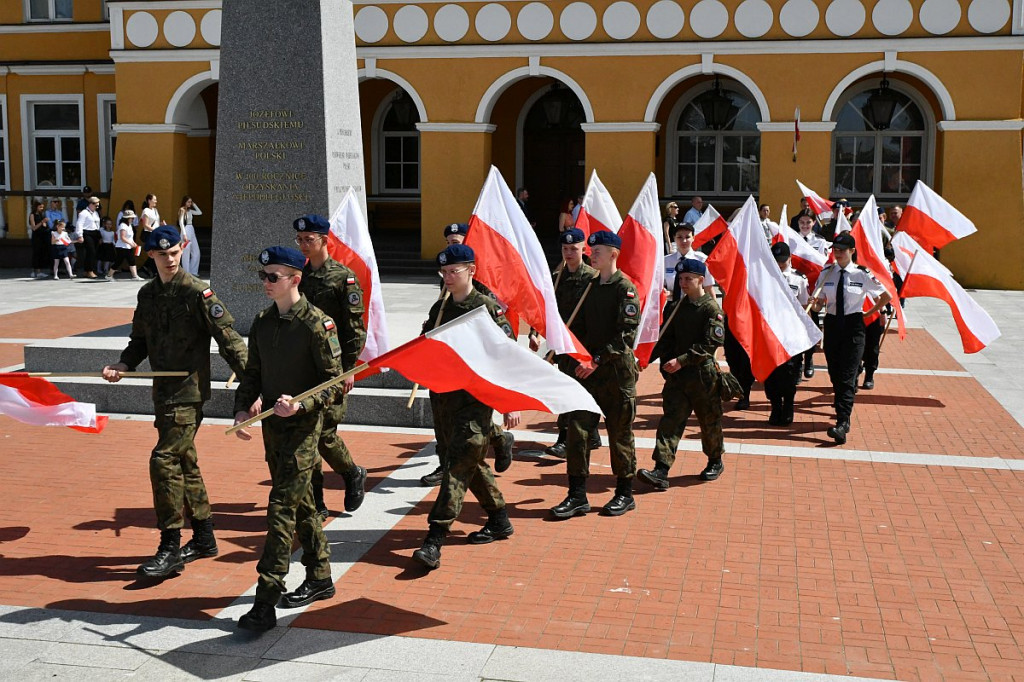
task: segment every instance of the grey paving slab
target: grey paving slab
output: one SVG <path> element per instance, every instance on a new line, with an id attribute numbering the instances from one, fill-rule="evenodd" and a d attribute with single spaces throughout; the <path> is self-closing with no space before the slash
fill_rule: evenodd
<path id="1" fill-rule="evenodd" d="M 829 675 L 749 667 L 715 665 L 714 682 L 814 682 L 837 679 L 836 676 Z M 856 682 L 866 682 L 872 678 L 857 677 L 851 676 L 842 676 L 843 681 Z"/>
<path id="2" fill-rule="evenodd" d="M 39 656 L 38 660 L 43 663 L 110 669 L 131 670 L 136 670 L 152 658 L 152 654 L 133 648 L 90 645 L 65 642 L 59 642 Z"/>
<path id="3" fill-rule="evenodd" d="M 44 609 L 27 609 L 23 607 L 0 606 L 0 639 L 25 639 L 57 642 L 62 640 L 73 629 L 73 624 L 58 612 Z"/>
<path id="4" fill-rule="evenodd" d="M 631 680 L 642 680 L 654 682 L 677 682 L 684 679 L 690 682 L 711 682 L 714 678 L 714 665 L 709 663 L 677 661 L 547 650 L 531 648 L 498 646 L 484 667 L 482 675 L 487 678 L 520 682 L 531 682 L 535 680 L 557 680 L 561 682 L 591 682 Z"/>
<path id="5" fill-rule="evenodd" d="M 110 668 L 104 668 L 88 667 L 37 662 L 29 665 L 18 672 L 17 682 L 52 682 L 56 680 L 67 680 L 71 682 L 109 682 L 119 680 L 139 680 L 135 671 L 121 670 Z"/>
<path id="6" fill-rule="evenodd" d="M 19 669 L 45 655 L 48 650 L 57 645 L 55 642 L 29 639 L 14 639 L 2 638 L 0 642 L 2 642 L 2 655 L 0 655 L 0 679 L 9 679 Z"/>
<path id="7" fill-rule="evenodd" d="M 406 671 L 372 670 L 363 678 L 363 682 L 480 682 L 481 678 L 476 675 L 429 674 L 413 673 Z"/>
<path id="8" fill-rule="evenodd" d="M 182 651 L 168 651 L 153 657 L 136 671 L 138 678 L 144 680 L 242 680 L 258 663 L 258 659 L 233 656 L 201 654 Z"/>
<path id="9" fill-rule="evenodd" d="M 355 668 L 343 666 L 285 661 L 262 661 L 258 666 L 246 674 L 243 679 L 247 682 L 276 682 L 295 679 L 305 682 L 362 682 L 370 671 L 364 668 Z"/>

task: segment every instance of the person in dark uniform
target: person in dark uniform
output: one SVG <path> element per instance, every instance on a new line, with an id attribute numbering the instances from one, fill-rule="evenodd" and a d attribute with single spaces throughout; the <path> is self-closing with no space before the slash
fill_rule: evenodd
<path id="1" fill-rule="evenodd" d="M 866 319 L 865 348 L 861 365 L 858 372 L 858 378 L 862 372 L 865 376 L 861 387 L 871 391 L 875 385 L 873 377 L 879 366 L 881 340 L 888 322 L 888 316 L 894 313 L 891 304 L 887 304 L 876 315 Z M 895 254 L 890 243 L 886 242 L 883 248 L 883 253 L 890 265 L 895 258 Z M 899 273 L 891 272 L 892 276 L 898 292 L 902 285 L 902 279 Z"/>
<path id="2" fill-rule="evenodd" d="M 413 553 L 413 560 L 431 569 L 439 567 L 442 545 L 447 534 L 461 511 L 467 489 L 472 492 L 488 515 L 488 520 L 481 530 L 470 533 L 467 539 L 472 544 L 485 544 L 511 536 L 515 531 L 509 520 L 503 497 L 485 460 L 487 445 L 486 436 L 494 410 L 463 390 L 437 393 L 434 401 L 435 417 L 440 428 L 438 445 L 446 454 L 440 490 L 428 517 L 429 531 L 421 547 Z M 436 257 L 449 297 L 434 303 L 423 326 L 423 333 L 458 318 L 479 307 L 486 307 L 492 318 L 510 338 L 515 339 L 514 332 L 495 301 L 476 290 L 472 283 L 476 269 L 474 251 L 461 243 L 449 246 Z M 515 428 L 521 419 L 518 411 L 504 415 L 505 428 Z"/>
<path id="3" fill-rule="evenodd" d="M 552 276 L 555 283 L 555 297 L 561 319 L 568 322 L 589 282 L 599 273 L 584 262 L 586 235 L 579 228 L 570 228 L 559 235 L 563 264 Z M 566 456 L 566 443 L 568 423 L 568 414 L 558 415 L 558 434 L 556 442 L 544 450 L 546 454 L 562 458 Z M 596 424 L 589 437 L 588 448 L 592 450 L 602 446 Z M 533 351 L 539 350 L 539 337 L 535 331 L 530 330 L 530 346 Z"/>
<path id="4" fill-rule="evenodd" d="M 292 223 L 297 235 L 295 240 L 308 262 L 303 269 L 299 292 L 334 321 L 342 351 L 341 362 L 343 372 L 355 368 L 366 341 L 364 320 L 365 304 L 362 287 L 354 271 L 330 257 L 327 246 L 330 222 L 322 216 L 311 214 L 299 218 Z M 343 477 L 346 489 L 344 500 L 345 511 L 354 513 L 361 505 L 365 496 L 366 468 L 355 464 L 345 443 L 336 432 L 346 413 L 347 394 L 353 389 L 354 376 L 342 382 L 338 403 L 326 410 L 318 447 L 322 460 Z M 313 470 L 312 479 L 314 501 L 322 520 L 326 520 L 329 512 L 324 500 L 322 463 L 318 461 Z"/>
<path id="5" fill-rule="evenodd" d="M 726 320 L 724 350 L 725 357 L 730 371 L 736 378 L 742 388 L 743 394 L 737 402 L 735 406 L 737 410 L 747 410 L 750 406 L 750 394 L 754 381 L 754 377 L 749 356 L 738 340 L 732 333 Z"/>
<path id="6" fill-rule="evenodd" d="M 639 469 L 637 478 L 659 490 L 669 489 L 668 474 L 676 458 L 677 448 L 690 415 L 695 412 L 701 429 L 702 449 L 709 461 L 699 477 L 706 481 L 716 480 L 723 471 L 724 442 L 722 428 L 721 380 L 715 353 L 725 340 L 724 315 L 713 296 L 705 292 L 703 284 L 706 268 L 703 262 L 693 259 L 682 259 L 676 264 L 678 292 L 678 310 L 665 311 L 666 324 L 652 352 L 660 361 L 660 369 L 665 381 L 662 392 L 663 415 L 659 422 L 653 456 L 655 466 L 653 470 Z"/>
<path id="7" fill-rule="evenodd" d="M 494 454 L 494 470 L 499 473 L 506 471 L 510 466 L 513 459 L 514 435 L 504 430 L 492 420 L 489 425 L 488 438 L 490 447 Z M 435 415 L 434 422 L 435 439 L 437 443 L 436 449 L 440 463 L 436 469 L 420 478 L 421 485 L 430 487 L 439 485 L 443 476 L 445 453 L 442 448 L 439 437 L 440 427 Z M 446 226 L 443 231 L 447 245 L 463 244 L 470 226 L 465 223 L 454 223 Z M 474 278 L 471 283 L 475 290 L 497 302 L 497 298 L 490 289 Z M 436 414 L 435 407 L 435 394 L 430 392 L 431 412 Z M 445 284 L 442 278 L 441 286 L 442 292 L 445 291 Z"/>
<path id="8" fill-rule="evenodd" d="M 154 503 L 161 539 L 156 555 L 137 568 L 140 574 L 149 577 L 165 577 L 181 570 L 185 563 L 218 554 L 207 490 L 199 466 L 194 439 L 203 418 L 203 405 L 210 397 L 210 340 L 215 338 L 221 355 L 237 374 L 242 372 L 247 358 L 245 343 L 232 326 L 233 318 L 211 289 L 203 282 L 180 267 L 181 249 L 179 232 L 174 227 L 162 226 L 149 233 L 144 246 L 156 267 L 158 276 L 140 288 L 128 344 L 117 363 L 103 367 L 103 378 L 111 382 L 119 382 L 121 372 L 133 370 L 148 357 L 153 371 L 188 371 L 188 377 L 154 378 L 152 394 L 158 441 L 152 452 L 149 464 Z M 190 512 L 194 537 L 182 548 L 180 542 L 184 521 L 183 506 Z"/>
<path id="9" fill-rule="evenodd" d="M 604 515 L 618 516 L 636 508 L 631 486 L 637 469 L 632 425 L 636 414 L 637 364 L 632 350 L 640 319 L 640 303 L 635 286 L 617 266 L 622 240 L 610 231 L 599 231 L 590 235 L 587 242 L 592 251 L 592 263 L 599 273 L 588 282 L 591 286 L 570 329 L 591 355 L 591 363 L 583 364 L 568 355 L 558 356 L 559 366 L 564 373 L 570 371 L 593 396 L 604 414 L 608 433 L 612 468 L 617 480 L 614 496 L 602 509 Z M 589 475 L 589 435 L 597 423 L 599 415 L 583 411 L 570 412 L 566 447 L 569 488 L 568 497 L 550 511 L 555 518 L 563 519 L 590 512 L 585 486 Z"/>
<path id="10" fill-rule="evenodd" d="M 766 379 L 764 383 L 765 392 L 771 404 L 771 411 L 768 421 L 770 425 L 787 426 L 794 421 L 794 402 L 797 384 L 799 383 L 804 353 L 798 353 L 777 367 Z M 790 247 L 783 241 L 771 246 L 771 251 L 782 272 L 783 277 L 793 295 L 801 306 L 805 307 L 809 300 L 807 280 L 804 275 L 792 269 Z"/>
<path id="11" fill-rule="evenodd" d="M 849 432 L 856 387 L 857 372 L 863 355 L 865 342 L 865 319 L 876 313 L 890 301 L 890 295 L 867 268 L 854 264 L 853 259 L 856 245 L 854 237 L 847 231 L 836 236 L 832 244 L 836 262 L 823 269 L 819 279 L 820 294 L 813 302 L 813 310 L 826 309 L 824 324 L 824 351 L 835 396 L 836 424 L 828 429 L 828 436 L 839 444 L 845 443 Z M 868 310 L 864 308 L 865 297 L 869 297 L 876 302 Z"/>
<path id="12" fill-rule="evenodd" d="M 340 375 L 343 352 L 334 321 L 306 299 L 298 290 L 306 258 L 296 249 L 272 246 L 262 251 L 258 259 L 262 267 L 258 274 L 273 304 L 256 315 L 250 330 L 248 360 L 239 380 L 234 399 L 235 425 L 258 413 L 262 405 L 273 405 L 273 413 L 262 422 L 262 436 L 271 482 L 267 511 L 268 532 L 260 561 L 257 565 L 258 578 L 254 606 L 237 621 L 240 628 L 263 632 L 276 626 L 276 606 L 279 600 L 288 609 L 335 596 L 335 589 L 331 578 L 330 551 L 312 496 L 311 475 L 320 458 L 318 446 L 325 414 L 339 399 L 340 385 L 331 386 L 297 402 L 292 398 Z M 285 594 L 285 585 L 295 533 L 302 547 L 306 578 L 296 591 Z M 242 429 L 235 433 L 243 440 L 251 440 L 249 433 Z"/>

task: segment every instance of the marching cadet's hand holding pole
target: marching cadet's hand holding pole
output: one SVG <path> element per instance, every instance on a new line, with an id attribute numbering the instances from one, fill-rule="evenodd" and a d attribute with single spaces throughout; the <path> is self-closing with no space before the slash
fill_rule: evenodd
<path id="1" fill-rule="evenodd" d="M 128 366 L 123 363 L 117 363 L 104 367 L 100 374 L 102 378 L 111 383 L 116 383 L 122 378 L 150 378 L 173 377 L 188 377 L 192 372 L 184 371 L 155 371 L 141 372 L 128 370 Z M 36 377 L 68 378 L 79 377 L 96 377 L 96 372 L 31 372 L 27 376 Z"/>
<path id="2" fill-rule="evenodd" d="M 819 277 L 819 282 L 815 290 L 810 298 L 809 302 L 805 308 L 805 312 L 809 314 L 812 308 L 815 304 L 824 286 L 824 281 Z"/>
<path id="3" fill-rule="evenodd" d="M 580 299 L 576 305 L 566 324 L 566 328 L 569 329 L 573 323 L 581 309 L 582 305 L 594 284 L 592 280 L 585 289 Z M 544 359 L 550 363 L 553 363 L 556 354 L 554 350 L 550 350 Z"/>
<path id="4" fill-rule="evenodd" d="M 369 367 L 369 363 L 363 363 L 351 369 L 296 396 L 288 398 L 285 402 L 290 405 L 296 405 L 306 398 L 343 382 L 347 379 L 363 371 Z M 236 432 L 243 433 L 241 430 L 248 426 L 282 410 L 275 403 L 275 407 L 259 413 L 244 421 L 235 424 L 224 432 L 226 436 Z"/>
<path id="5" fill-rule="evenodd" d="M 440 323 L 446 303 L 450 296 L 450 292 L 446 290 L 441 298 L 441 304 L 436 318 L 432 327 L 432 329 L 437 327 Z M 406 406 L 409 410 L 414 403 L 419 386 L 419 383 L 414 383 Z"/>
<path id="6" fill-rule="evenodd" d="M 883 344 L 893 320 L 897 316 L 893 313 L 888 319 L 878 346 L 879 353 Z M 903 274 L 904 282 L 909 274 L 919 253 L 916 249 L 908 266 L 906 273 Z M 900 294 L 899 290 L 896 294 Z"/>

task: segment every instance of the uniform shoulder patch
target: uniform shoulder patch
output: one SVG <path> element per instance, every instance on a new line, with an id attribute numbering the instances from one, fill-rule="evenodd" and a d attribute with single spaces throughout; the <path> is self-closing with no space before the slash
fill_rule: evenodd
<path id="1" fill-rule="evenodd" d="M 716 313 L 716 319 L 720 321 L 724 321 L 724 316 L 723 314 L 719 312 L 720 313 Z"/>
<path id="2" fill-rule="evenodd" d="M 204 299 L 208 299 L 212 297 L 214 294 L 212 288 L 207 288 L 202 291 L 202 295 Z"/>
<path id="3" fill-rule="evenodd" d="M 633 303 L 627 303 L 624 308 L 625 315 L 632 317 L 637 315 L 638 311 L 638 306 Z"/>
<path id="4" fill-rule="evenodd" d="M 324 329 L 328 331 L 335 329 L 335 324 L 332 319 L 327 319 L 322 322 Z"/>
<path id="5" fill-rule="evenodd" d="M 226 311 L 222 305 L 218 303 L 214 303 L 209 309 L 210 316 L 215 319 L 219 319 L 223 317 Z"/>
<path id="6" fill-rule="evenodd" d="M 356 305 L 360 303 L 361 299 L 359 292 L 351 292 L 348 296 L 348 302 L 352 305 Z"/>
<path id="7" fill-rule="evenodd" d="M 626 297 L 629 298 L 635 298 L 636 296 L 636 292 L 632 290 L 627 290 L 626 293 Z"/>
<path id="8" fill-rule="evenodd" d="M 357 279 L 353 276 L 348 276 L 346 280 L 347 285 L 348 284 L 355 284 Z"/>

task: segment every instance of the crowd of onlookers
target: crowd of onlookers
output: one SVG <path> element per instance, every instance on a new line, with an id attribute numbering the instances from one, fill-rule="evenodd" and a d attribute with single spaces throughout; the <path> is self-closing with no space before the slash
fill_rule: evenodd
<path id="1" fill-rule="evenodd" d="M 66 213 L 61 198 L 54 198 L 47 202 L 35 199 L 28 219 L 32 248 L 32 277 L 39 279 L 61 279 L 62 268 L 66 278 L 73 279 L 81 274 L 84 278 L 114 280 L 116 273 L 127 271 L 132 281 L 156 276 L 151 261 L 144 258 L 144 247 L 147 233 L 166 223 L 157 208 L 158 198 L 153 194 L 147 194 L 140 212 L 132 200 L 126 200 L 114 219 L 105 213 L 100 199 L 92 194 L 91 187 L 85 186 L 69 217 Z M 200 253 L 192 218 L 203 213 L 189 196 L 184 196 L 178 210 L 177 225 L 182 235 L 183 253 L 180 266 L 187 272 L 198 276 Z"/>

